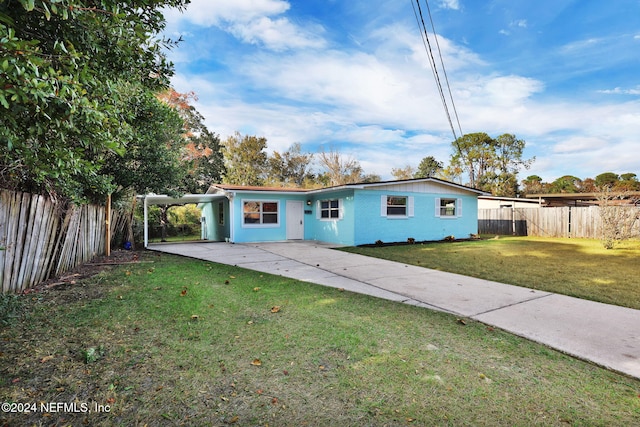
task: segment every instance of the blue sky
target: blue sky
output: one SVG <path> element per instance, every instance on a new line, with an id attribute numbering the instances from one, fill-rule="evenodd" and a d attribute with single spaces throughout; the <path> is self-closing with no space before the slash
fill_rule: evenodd
<path id="1" fill-rule="evenodd" d="M 180 34 L 184 41 L 168 55 L 177 68 L 172 83 L 179 92 L 195 91 L 199 98 L 196 107 L 205 116 L 207 126 L 224 139 L 235 132 L 266 137 L 269 150 L 283 151 L 298 141 L 307 152 L 333 148 L 358 160 L 366 172 L 391 180 L 391 169 L 417 165 L 424 156 L 432 156 L 448 164 L 453 136 L 441 102 L 410 0 L 194 0 L 184 13 L 168 11 L 166 34 L 173 38 Z M 640 0 L 493 0 L 433 0 L 429 1 L 438 40 L 463 133 L 485 132 L 494 137 L 510 132 L 527 142 L 525 158 L 537 157 L 531 168 L 520 172 L 519 179 L 535 173 L 548 182 L 568 173 L 585 179 L 607 171 L 640 173 Z"/>

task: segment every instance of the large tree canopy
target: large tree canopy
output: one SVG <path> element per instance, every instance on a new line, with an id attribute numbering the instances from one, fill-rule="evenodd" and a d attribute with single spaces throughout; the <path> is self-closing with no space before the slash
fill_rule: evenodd
<path id="1" fill-rule="evenodd" d="M 136 145 L 138 116 L 127 110 L 133 102 L 128 97 L 132 94 L 146 98 L 143 104 L 149 101 L 147 92 L 154 92 L 167 85 L 172 69 L 163 52 L 172 42 L 157 38 L 165 23 L 161 9 L 167 7 L 184 7 L 189 0 L 0 0 L 0 187 L 50 193 L 77 201 L 102 196 L 120 185 L 112 176 L 102 175 L 101 170 L 106 160 Z"/>
<path id="2" fill-rule="evenodd" d="M 522 158 L 525 145 L 525 141 L 518 139 L 514 134 L 504 134 L 494 139 L 485 133 L 474 133 L 464 135 L 452 143 L 454 149 L 449 170 L 455 173 L 467 172 L 468 176 L 467 184 L 498 196 L 516 196 L 518 188 L 517 173 L 522 168 L 528 169 L 534 159 L 525 160 Z"/>

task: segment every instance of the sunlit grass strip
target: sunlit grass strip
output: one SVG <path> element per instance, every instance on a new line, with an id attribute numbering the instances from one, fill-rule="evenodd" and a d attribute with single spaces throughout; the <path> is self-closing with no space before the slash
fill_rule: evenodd
<path id="1" fill-rule="evenodd" d="M 587 239 L 559 239 L 531 237 L 502 237 L 495 239 L 446 243 L 433 243 L 401 246 L 344 248 L 347 251 L 460 274 L 607 303 L 640 309 L 640 241 L 635 240 L 622 243 L 613 250 L 605 250 L 599 241 Z"/>

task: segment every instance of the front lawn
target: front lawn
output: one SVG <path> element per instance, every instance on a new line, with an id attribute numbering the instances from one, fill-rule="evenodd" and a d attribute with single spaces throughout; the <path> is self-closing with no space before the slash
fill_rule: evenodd
<path id="1" fill-rule="evenodd" d="M 447 314 L 229 266 L 166 255 L 145 253 L 140 259 L 148 263 L 125 265 L 66 287 L 20 297 L 24 306 L 11 325 L 0 328 L 0 400 L 13 404 L 52 402 L 78 406 L 39 406 L 30 413 L 0 412 L 0 425 L 147 426 L 203 425 L 272 426 L 505 425 L 584 425 L 603 426 L 640 424 L 640 381 L 611 372 L 474 321 L 463 324 Z"/>
<path id="2" fill-rule="evenodd" d="M 611 250 L 604 249 L 600 241 L 587 239 L 570 239 L 527 237 L 501 237 L 494 239 L 440 243 L 433 243 L 399 246 L 343 248 L 347 251 L 474 277 L 628 307 L 640 309 L 640 240 L 628 241 Z"/>

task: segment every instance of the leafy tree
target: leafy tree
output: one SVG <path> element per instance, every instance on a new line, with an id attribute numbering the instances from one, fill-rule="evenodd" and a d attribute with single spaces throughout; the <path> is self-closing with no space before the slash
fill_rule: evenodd
<path id="1" fill-rule="evenodd" d="M 328 153 L 323 149 L 318 155 L 320 164 L 324 169 L 324 177 L 325 185 L 330 186 L 342 185 L 352 183 L 362 182 L 365 178 L 362 168 L 357 160 L 350 156 L 344 156 L 337 150 L 331 147 Z"/>
<path id="2" fill-rule="evenodd" d="M 209 130 L 204 123 L 204 118 L 191 103 L 198 100 L 196 94 L 192 92 L 182 94 L 170 88 L 157 95 L 161 101 L 176 109 L 183 121 L 183 136 L 186 142 L 182 151 L 181 160 L 182 167 L 187 170 L 180 186 L 183 191 L 190 193 L 204 193 L 212 183 L 220 182 L 224 173 L 224 165 L 219 136 Z"/>
<path id="3" fill-rule="evenodd" d="M 224 142 L 222 150 L 226 171 L 223 177 L 223 182 L 229 184 L 255 186 L 263 185 L 267 162 L 267 155 L 265 151 L 267 144 L 266 138 L 253 136 L 243 136 L 237 131 L 233 136 L 231 136 Z"/>
<path id="4" fill-rule="evenodd" d="M 412 166 L 408 165 L 403 168 L 392 168 L 391 173 L 394 178 L 398 180 L 405 180 L 413 178 L 416 172 Z"/>
<path id="5" fill-rule="evenodd" d="M 464 135 L 455 140 L 453 144 L 455 148 L 454 153 L 451 158 L 451 165 L 468 173 L 468 185 L 475 188 L 479 188 L 485 190 L 489 190 L 488 184 L 492 180 L 496 154 L 496 144 L 495 140 L 485 133 L 474 133 Z"/>
<path id="6" fill-rule="evenodd" d="M 621 175 L 620 176 L 620 182 L 616 186 L 617 189 L 624 191 L 640 191 L 640 181 L 638 181 L 636 173 L 626 173 Z"/>
<path id="7" fill-rule="evenodd" d="M 174 108 L 158 100 L 155 95 L 136 85 L 122 85 L 121 93 L 127 92 L 126 105 L 128 113 L 126 120 L 135 131 L 134 136 L 124 144 L 125 151 L 122 155 L 115 153 L 110 154 L 100 171 L 100 175 L 111 176 L 121 192 L 132 189 L 139 194 L 153 193 L 179 195 L 184 189 L 180 187 L 186 173 L 181 161 L 181 154 L 186 142 L 183 136 L 183 120 Z"/>
<path id="8" fill-rule="evenodd" d="M 620 177 L 616 174 L 612 172 L 606 172 L 596 176 L 595 181 L 595 185 L 600 188 L 604 188 L 606 187 L 611 188 L 619 182 Z"/>
<path id="9" fill-rule="evenodd" d="M 549 187 L 550 193 L 578 193 L 578 190 L 581 184 L 580 178 L 573 176 L 569 175 L 565 175 L 555 180 Z"/>
<path id="10" fill-rule="evenodd" d="M 267 159 L 267 182 L 285 186 L 303 187 L 307 183 L 312 182 L 314 177 L 310 170 L 310 166 L 314 155 L 310 153 L 302 153 L 301 143 L 294 143 L 288 150 L 281 154 L 276 151 Z"/>
<path id="11" fill-rule="evenodd" d="M 587 178 L 578 183 L 577 188 L 579 193 L 588 193 L 597 192 L 598 190 L 595 180 L 592 178 Z"/>
<path id="12" fill-rule="evenodd" d="M 541 177 L 537 175 L 531 175 L 522 181 L 523 188 L 522 191 L 525 194 L 540 194 L 545 192 L 545 185 L 543 182 Z"/>
<path id="13" fill-rule="evenodd" d="M 444 166 L 442 162 L 437 161 L 434 156 L 427 156 L 422 159 L 417 169 L 413 175 L 414 178 L 425 178 L 434 176 L 438 174 L 442 170 Z"/>
<path id="14" fill-rule="evenodd" d="M 183 7 L 189 0 L 131 0 L 125 3 L 105 0 L 0 0 L 0 110 L 0 185 L 8 188 L 47 193 L 80 201 L 95 197 L 101 198 L 117 186 L 111 176 L 100 175 L 102 165 L 116 153 L 121 154 L 134 139 L 134 128 L 127 120 L 131 115 L 126 109 L 130 102 L 124 98 L 130 92 L 121 93 L 124 82 L 132 82 L 150 92 L 167 85 L 172 69 L 161 48 L 171 46 L 172 42 L 157 38 L 165 23 L 161 10 L 166 7 Z"/>
<path id="15" fill-rule="evenodd" d="M 453 142 L 454 152 L 451 158 L 450 171 L 460 171 L 467 172 L 469 178 L 467 185 L 487 191 L 500 196 L 515 196 L 518 190 L 517 173 L 522 168 L 528 169 L 534 159 L 523 160 L 522 157 L 525 146 L 525 141 L 518 139 L 514 134 L 504 134 L 495 139 L 484 133 L 474 133 L 464 135 Z"/>
<path id="16" fill-rule="evenodd" d="M 519 139 L 513 134 L 504 134 L 496 138 L 496 174 L 495 179 L 492 185 L 492 194 L 500 196 L 506 196 L 515 197 L 518 192 L 517 174 L 521 168 L 528 169 L 535 159 L 535 158 L 524 160 L 522 158 L 526 142 Z"/>

